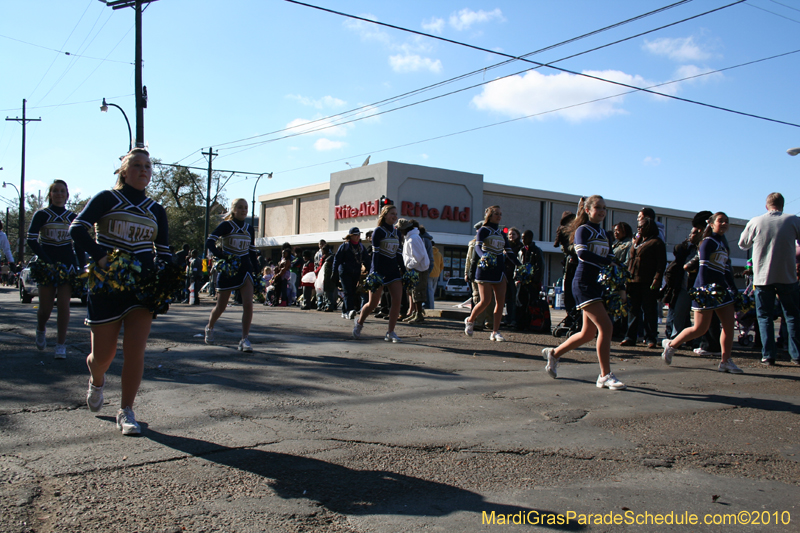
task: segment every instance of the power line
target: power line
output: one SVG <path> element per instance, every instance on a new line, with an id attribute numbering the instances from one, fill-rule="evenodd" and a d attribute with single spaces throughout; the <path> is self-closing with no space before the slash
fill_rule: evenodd
<path id="1" fill-rule="evenodd" d="M 67 106 L 84 104 L 96 102 L 100 99 L 96 98 L 91 99 L 78 102 L 74 102 L 58 104 L 54 104 L 42 106 L 33 106 L 27 108 L 30 110 L 34 109 L 38 109 Z M 111 96 L 105 97 L 110 100 L 124 98 L 134 96 L 133 94 L 127 94 L 125 95 Z M 10 109 L 0 109 L 0 112 L 13 111 L 17 109 L 12 108 Z"/>
<path id="2" fill-rule="evenodd" d="M 295 129 L 312 124 L 329 120 L 339 117 L 343 118 L 370 108 L 382 106 L 439 87 L 488 71 L 513 62 L 515 59 L 511 59 L 439 82 L 370 104 L 308 122 L 302 125 L 286 128 L 233 141 L 213 144 L 219 147 L 246 141 Z M 687 3 L 693 0 L 682 0 L 677 2 L 596 30 L 560 42 L 528 53 L 520 57 L 527 57 L 587 38 L 624 25 L 673 8 Z M 651 31 L 655 31 L 699 17 L 730 6 L 729 5 L 664 26 Z M 187 158 L 200 150 L 199 149 L 186 157 Z M 638 35 L 645 35 L 649 31 Z"/>
<path id="3" fill-rule="evenodd" d="M 800 9 L 777 1 L 778 0 L 769 0 L 772 2 L 778 5 L 800 12 Z"/>
<path id="4" fill-rule="evenodd" d="M 788 20 L 796 23 L 800 23 L 800 21 L 797 20 L 787 16 L 774 12 L 759 6 L 753 5 L 752 3 L 748 3 L 747 5 L 753 8 L 755 8 L 774 15 Z"/>
<path id="5" fill-rule="evenodd" d="M 284 0 L 288 2 L 346 17 L 393 29 L 442 41 L 491 54 L 497 55 L 511 59 L 516 59 L 540 66 L 545 67 L 565 73 L 644 92 L 658 96 L 735 114 L 800 128 L 800 125 L 719 106 L 655 91 L 625 83 L 575 71 L 550 64 L 545 64 L 525 58 L 519 57 L 478 46 L 390 24 L 372 20 L 294 0 Z M 733 5 L 745 2 L 747 0 L 739 0 Z"/>
<path id="6" fill-rule="evenodd" d="M 134 64 L 128 61 L 104 59 L 80 54 L 74 53 L 68 51 L 60 50 L 32 43 L 4 35 L 0 34 L 0 38 L 5 38 L 14 41 L 62 54 L 67 56 L 100 61 L 127 64 Z"/>

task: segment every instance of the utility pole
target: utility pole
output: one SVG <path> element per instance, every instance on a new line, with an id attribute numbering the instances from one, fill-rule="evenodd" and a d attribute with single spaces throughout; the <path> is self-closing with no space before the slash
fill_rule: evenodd
<path id="1" fill-rule="evenodd" d="M 19 210 L 18 245 L 18 261 L 22 261 L 24 257 L 24 245 L 25 241 L 24 237 L 25 231 L 25 204 L 24 206 L 25 190 L 24 186 L 25 178 L 25 164 L 26 142 L 26 126 L 27 122 L 36 121 L 41 121 L 41 118 L 35 119 L 30 119 L 26 118 L 26 99 L 23 99 L 22 108 L 22 118 L 17 117 L 12 119 L 6 116 L 6 121 L 16 121 L 22 123 L 22 144 L 21 167 L 20 202 Z"/>
<path id="2" fill-rule="evenodd" d="M 219 154 L 214 152 L 212 147 L 210 147 L 208 152 L 201 152 L 203 156 L 207 157 L 208 161 L 208 170 L 207 185 L 206 204 L 204 235 L 203 248 L 203 257 L 207 257 L 207 251 L 205 243 L 206 243 L 208 239 L 210 220 L 211 185 L 212 177 L 212 164 L 213 158 Z"/>
<path id="3" fill-rule="evenodd" d="M 136 138 L 135 142 L 136 146 L 142 148 L 145 146 L 144 139 L 144 110 L 147 106 L 147 89 L 143 86 L 142 77 L 142 4 L 148 4 L 154 0 L 100 0 L 110 7 L 115 10 L 129 7 L 133 7 L 135 11 L 135 87 L 136 109 Z"/>

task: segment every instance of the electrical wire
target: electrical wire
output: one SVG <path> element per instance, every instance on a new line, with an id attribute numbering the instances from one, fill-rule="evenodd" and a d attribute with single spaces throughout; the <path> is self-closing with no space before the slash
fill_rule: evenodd
<path id="1" fill-rule="evenodd" d="M 379 107 L 424 92 L 488 71 L 513 62 L 513 59 L 503 61 L 490 66 L 475 70 L 464 74 L 386 99 L 323 118 L 313 120 L 304 124 L 253 136 L 247 138 L 221 143 L 212 143 L 212 146 L 221 147 L 283 132 L 340 117 L 344 118 L 374 107 Z M 665 11 L 687 3 L 694 0 L 682 0 L 672 4 L 581 35 L 528 53 L 520 57 L 527 57 L 587 38 L 624 25 Z M 711 13 L 731 6 L 729 5 L 664 26 L 651 31 L 655 31 Z M 651 32 L 646 32 L 638 35 L 643 35 Z"/>
<path id="2" fill-rule="evenodd" d="M 747 3 L 748 6 L 771 14 L 785 19 L 796 23 L 800 23 L 800 21 L 784 15 L 769 10 L 759 6 L 754 5 L 751 3 Z"/>
<path id="3" fill-rule="evenodd" d="M 341 16 L 421 36 L 496 55 L 512 59 L 516 59 L 540 66 L 549 68 L 560 72 L 640 91 L 662 97 L 752 118 L 795 127 L 800 127 L 800 125 L 788 122 L 736 110 L 664 93 L 601 77 L 531 60 L 520 56 L 516 56 L 478 46 L 390 24 L 372 20 L 294 0 L 284 0 L 287 2 L 327 12 Z M 739 0 L 733 4 L 743 3 L 747 0 Z"/>
<path id="4" fill-rule="evenodd" d="M 0 37 L 28 45 L 66 55 L 71 57 L 75 57 L 83 59 L 89 59 L 93 60 L 133 65 L 134 63 L 128 61 L 104 59 L 70 52 L 56 49 L 32 43 L 1 34 Z"/>
<path id="5" fill-rule="evenodd" d="M 770 0 L 771 2 L 796 11 L 800 12 L 800 9 L 777 1 L 778 0 Z"/>
<path id="6" fill-rule="evenodd" d="M 98 97 L 93 99 L 81 101 L 82 102 L 74 102 L 58 104 L 54 104 L 43 106 L 28 106 L 27 108 L 28 110 L 58 107 L 91 103 L 99 101 Z M 132 94 L 127 94 L 125 95 L 109 96 L 108 99 L 117 99 L 130 97 L 136 95 Z M 19 110 L 16 108 L 11 108 L 9 109 L 4 109 L 0 110 L 0 112 L 15 111 Z"/>

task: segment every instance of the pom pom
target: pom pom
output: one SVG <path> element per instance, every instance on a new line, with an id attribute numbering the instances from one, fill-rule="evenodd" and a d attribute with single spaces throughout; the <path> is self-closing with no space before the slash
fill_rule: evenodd
<path id="1" fill-rule="evenodd" d="M 719 306 L 726 298 L 728 294 L 728 290 L 715 283 L 689 289 L 688 291 L 693 300 L 702 308 L 711 308 Z"/>
<path id="2" fill-rule="evenodd" d="M 218 258 L 215 262 L 216 271 L 225 277 L 231 277 L 237 274 L 241 265 L 241 261 L 240 257 L 231 255 Z"/>
<path id="3" fill-rule="evenodd" d="M 403 274 L 402 279 L 403 286 L 407 292 L 414 290 L 419 281 L 419 272 L 412 269 L 407 271 Z"/>
<path id="4" fill-rule="evenodd" d="M 489 252 L 485 252 L 481 257 L 478 266 L 483 269 L 491 269 L 497 266 L 497 255 Z"/>
<path id="5" fill-rule="evenodd" d="M 94 261 L 90 262 L 86 276 L 88 289 L 91 294 L 102 294 L 117 291 L 131 291 L 136 290 L 142 268 L 141 262 L 129 253 L 117 249 L 107 255 L 108 261 L 106 268 L 99 267 Z"/>
<path id="6" fill-rule="evenodd" d="M 155 315 L 164 314 L 168 311 L 170 303 L 179 300 L 186 281 L 185 271 L 181 268 L 169 261 L 160 260 L 156 262 L 155 269 L 142 279 L 137 287 L 137 296 L 146 307 Z"/>
<path id="7" fill-rule="evenodd" d="M 734 306 L 736 312 L 744 314 L 747 313 L 755 308 L 755 300 L 748 295 L 743 293 L 737 292 L 733 294 Z"/>
<path id="8" fill-rule="evenodd" d="M 364 282 L 364 287 L 368 290 L 373 292 L 380 288 L 384 285 L 383 279 L 377 272 L 371 271 L 367 276 Z"/>
<path id="9" fill-rule="evenodd" d="M 603 287 L 603 299 L 606 309 L 612 320 L 621 319 L 627 317 L 630 306 L 628 302 L 623 303 L 619 292 L 625 289 L 628 282 L 631 278 L 630 272 L 625 268 L 616 264 L 612 264 L 602 269 L 598 277 L 598 281 Z"/>
<path id="10" fill-rule="evenodd" d="M 516 267 L 515 272 L 515 280 L 519 281 L 522 285 L 526 285 L 532 283 L 536 274 L 537 274 L 535 266 L 532 264 L 528 263 Z"/>
<path id="11" fill-rule="evenodd" d="M 258 275 L 258 273 L 253 273 L 253 296 L 254 302 L 259 303 L 264 303 L 266 300 L 266 286 L 262 276 Z"/>

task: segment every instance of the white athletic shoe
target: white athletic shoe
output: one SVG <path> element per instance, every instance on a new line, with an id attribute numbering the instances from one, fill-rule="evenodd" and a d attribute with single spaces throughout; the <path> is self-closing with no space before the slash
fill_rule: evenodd
<path id="1" fill-rule="evenodd" d="M 128 407 L 119 410 L 117 416 L 117 429 L 122 431 L 122 435 L 137 435 L 141 433 L 141 429 L 140 426 L 136 420 L 134 413 L 130 407 Z"/>
<path id="2" fill-rule="evenodd" d="M 599 376 L 595 385 L 599 388 L 607 388 L 611 390 L 622 390 L 626 388 L 626 385 L 619 381 L 613 373 L 611 372 L 605 376 Z"/>
<path id="3" fill-rule="evenodd" d="M 64 344 L 56 344 L 55 351 L 54 359 L 61 360 L 66 359 L 67 355 L 66 349 L 66 345 Z"/>
<path id="4" fill-rule="evenodd" d="M 401 340 L 394 331 L 390 332 L 387 332 L 387 333 L 384 340 L 387 342 L 399 343 L 402 341 Z"/>
<path id="5" fill-rule="evenodd" d="M 501 334 L 500 332 L 494 333 L 496 332 L 492 332 L 490 335 L 490 341 L 503 342 L 505 341 L 505 339 Z"/>
<path id="6" fill-rule="evenodd" d="M 93 385 L 90 376 L 89 381 L 87 395 L 87 405 L 91 412 L 99 412 L 103 405 L 104 399 L 104 395 L 103 395 L 106 378 L 104 374 L 104 381 L 102 386 L 98 387 Z"/>
<path id="7" fill-rule="evenodd" d="M 542 350 L 542 354 L 545 358 L 547 362 L 545 368 L 546 373 L 552 378 L 555 379 L 557 378 L 557 373 L 558 359 L 554 355 L 554 348 L 546 348 Z"/>
<path id="8" fill-rule="evenodd" d="M 358 321 L 359 316 L 354 319 L 354 327 L 352 331 L 352 334 L 355 339 L 359 339 L 361 337 L 361 333 L 363 328 L 363 324 L 360 324 Z"/>
<path id="9" fill-rule="evenodd" d="M 239 343 L 238 348 L 239 351 L 251 353 L 253 350 L 251 344 L 247 338 L 242 338 Z"/>
<path id="10" fill-rule="evenodd" d="M 213 344 L 215 339 L 214 329 L 206 327 L 205 330 L 205 344 Z"/>
<path id="11" fill-rule="evenodd" d="M 46 334 L 46 330 L 42 331 L 36 330 L 36 334 L 35 343 L 38 350 L 41 351 L 45 350 L 47 345 Z"/>
<path id="12" fill-rule="evenodd" d="M 464 319 L 465 327 L 465 333 L 466 335 L 471 337 L 473 336 L 474 328 L 474 322 L 470 322 L 468 317 Z"/>
<path id="13" fill-rule="evenodd" d="M 670 346 L 670 339 L 666 338 L 662 340 L 662 346 L 664 349 L 662 354 L 662 358 L 666 365 L 671 365 L 673 356 L 676 351 L 674 347 Z"/>
<path id="14" fill-rule="evenodd" d="M 726 361 L 720 363 L 718 367 L 718 371 L 722 372 L 726 372 L 734 374 L 742 374 L 743 372 L 733 361 L 731 358 Z"/>

